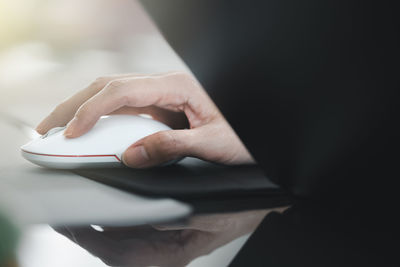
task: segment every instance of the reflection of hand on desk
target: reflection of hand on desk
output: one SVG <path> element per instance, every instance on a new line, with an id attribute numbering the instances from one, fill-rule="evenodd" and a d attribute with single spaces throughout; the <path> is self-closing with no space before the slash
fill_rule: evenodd
<path id="1" fill-rule="evenodd" d="M 193 216 L 183 225 L 172 224 L 140 226 L 123 228 L 103 228 L 103 231 L 98 231 L 89 226 L 85 227 L 56 227 L 55 230 L 68 238 L 94 255 L 98 257 L 107 264 L 113 266 L 185 266 L 196 258 L 210 253 L 216 249 L 239 237 L 254 231 L 257 226 L 267 214 L 274 210 L 255 210 L 236 213 Z"/>

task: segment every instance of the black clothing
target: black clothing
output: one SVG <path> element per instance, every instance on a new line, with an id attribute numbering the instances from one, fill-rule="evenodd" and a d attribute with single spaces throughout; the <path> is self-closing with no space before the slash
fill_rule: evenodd
<path id="1" fill-rule="evenodd" d="M 228 120 L 269 178 L 288 190 L 297 199 L 310 201 L 312 209 L 303 204 L 293 212 L 267 217 L 240 254 L 237 261 L 250 263 L 267 257 L 275 243 L 278 249 L 287 246 L 275 260 L 258 266 L 309 266 L 316 252 L 313 231 L 307 236 L 308 227 L 319 227 L 326 234 L 331 228 L 335 234 L 326 238 L 333 240 L 336 236 L 345 243 L 352 238 L 354 242 L 346 243 L 350 248 L 360 246 L 355 252 L 365 255 L 379 247 L 374 242 L 383 241 L 376 255 L 370 254 L 363 263 L 374 265 L 380 257 L 388 259 L 382 266 L 398 266 L 389 255 L 392 247 L 386 240 L 397 238 L 395 227 L 386 227 L 384 222 L 394 222 L 399 203 L 397 182 L 399 178 L 398 155 L 399 151 L 398 140 L 400 136 L 397 124 L 399 112 L 398 95 L 400 80 L 400 17 L 394 1 L 316 0 L 217 1 L 213 0 L 192 1 L 182 0 L 157 1 L 145 0 L 144 4 L 172 46 L 188 65 Z M 348 235 L 345 216 L 350 214 L 353 221 L 369 224 L 352 235 Z M 354 254 L 341 261 L 327 260 L 330 264 L 321 264 L 318 266 L 343 266 L 346 259 L 351 263 L 361 263 Z M 366 243 L 363 235 L 370 236 L 377 229 L 389 232 L 383 238 L 377 233 Z M 332 254 L 320 254 L 331 257 L 347 249 L 332 246 Z M 299 246 L 305 250 L 304 258 L 299 257 Z M 337 220 L 327 220 L 329 211 Z M 292 232 L 292 242 L 284 242 Z M 329 244 L 324 242 L 322 248 L 328 249 Z M 304 226 L 304 236 L 298 225 Z M 351 224 L 351 231 L 358 228 Z M 362 246 L 368 243 L 367 250 Z"/>
<path id="2" fill-rule="evenodd" d="M 397 153 L 396 145 L 399 134 L 396 123 L 399 109 L 396 94 L 399 89 L 400 44 L 398 40 L 400 20 L 395 7 L 388 3 L 369 1 L 322 1 L 318 0 L 300 1 L 271 0 L 267 1 L 199 1 L 171 0 L 167 1 L 143 1 L 167 39 L 188 65 L 217 104 L 240 137 L 270 178 L 299 197 L 313 198 L 332 197 L 331 193 L 347 188 L 349 194 L 353 196 L 354 190 L 361 191 L 373 189 L 382 193 L 398 174 L 397 161 L 392 155 Z"/>

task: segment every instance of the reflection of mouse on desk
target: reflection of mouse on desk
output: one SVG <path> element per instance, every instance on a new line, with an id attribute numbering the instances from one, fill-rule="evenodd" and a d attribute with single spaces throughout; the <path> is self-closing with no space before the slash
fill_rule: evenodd
<path id="1" fill-rule="evenodd" d="M 170 130 L 171 128 L 162 123 L 155 120 L 133 115 L 111 115 L 109 116 L 103 116 L 89 132 L 77 138 L 67 139 L 63 134 L 65 127 L 60 127 L 54 128 L 44 135 L 32 141 L 21 147 L 21 151 L 24 158 L 38 165 L 51 168 L 67 169 L 80 168 L 103 167 L 118 167 L 122 165 L 121 158 L 124 151 L 132 144 L 144 137 L 163 130 Z"/>

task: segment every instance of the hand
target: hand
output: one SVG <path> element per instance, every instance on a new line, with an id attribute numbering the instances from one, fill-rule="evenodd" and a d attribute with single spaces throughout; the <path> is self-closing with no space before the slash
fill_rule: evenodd
<path id="1" fill-rule="evenodd" d="M 278 208 L 273 210 L 257 210 L 232 213 L 209 215 L 200 215 L 190 218 L 187 224 L 181 225 L 176 225 L 170 224 L 153 226 L 147 225 L 143 226 L 127 227 L 120 228 L 103 227 L 103 232 L 96 231 L 91 226 L 83 227 L 54 227 L 54 229 L 91 253 L 99 258 L 108 265 L 113 266 L 185 266 L 194 259 L 203 255 L 209 254 L 217 248 L 222 246 L 239 237 L 254 231 L 258 225 L 268 213 L 273 211 L 282 212 L 285 208 Z"/>
<path id="2" fill-rule="evenodd" d="M 147 75 L 127 75 L 104 77 L 98 79 L 85 89 L 74 95 L 56 107 L 54 111 L 38 125 L 37 130 L 41 135 L 55 127 L 67 125 L 64 135 L 68 138 L 80 137 L 91 129 L 102 115 L 113 114 L 147 114 L 175 129 L 168 131 L 162 131 L 143 138 L 130 146 L 123 155 L 124 164 L 131 167 L 142 168 L 158 165 L 180 157 L 190 156 L 224 164 L 243 164 L 254 163 L 253 158 L 213 102 L 199 84 L 191 75 L 180 72 L 170 72 L 170 73 Z"/>

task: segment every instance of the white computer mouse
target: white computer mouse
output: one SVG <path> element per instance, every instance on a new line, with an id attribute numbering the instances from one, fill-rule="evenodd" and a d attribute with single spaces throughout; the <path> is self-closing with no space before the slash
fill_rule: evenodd
<path id="1" fill-rule="evenodd" d="M 65 127 L 61 127 L 53 128 L 44 135 L 33 140 L 21 147 L 22 156 L 33 163 L 44 167 L 62 169 L 88 168 L 105 167 L 118 167 L 123 166 L 121 159 L 123 152 L 132 144 L 142 138 L 157 132 L 172 129 L 166 125 L 153 119 L 134 115 L 110 115 L 101 117 L 92 129 L 85 134 L 77 138 L 66 138 L 63 134 Z"/>

